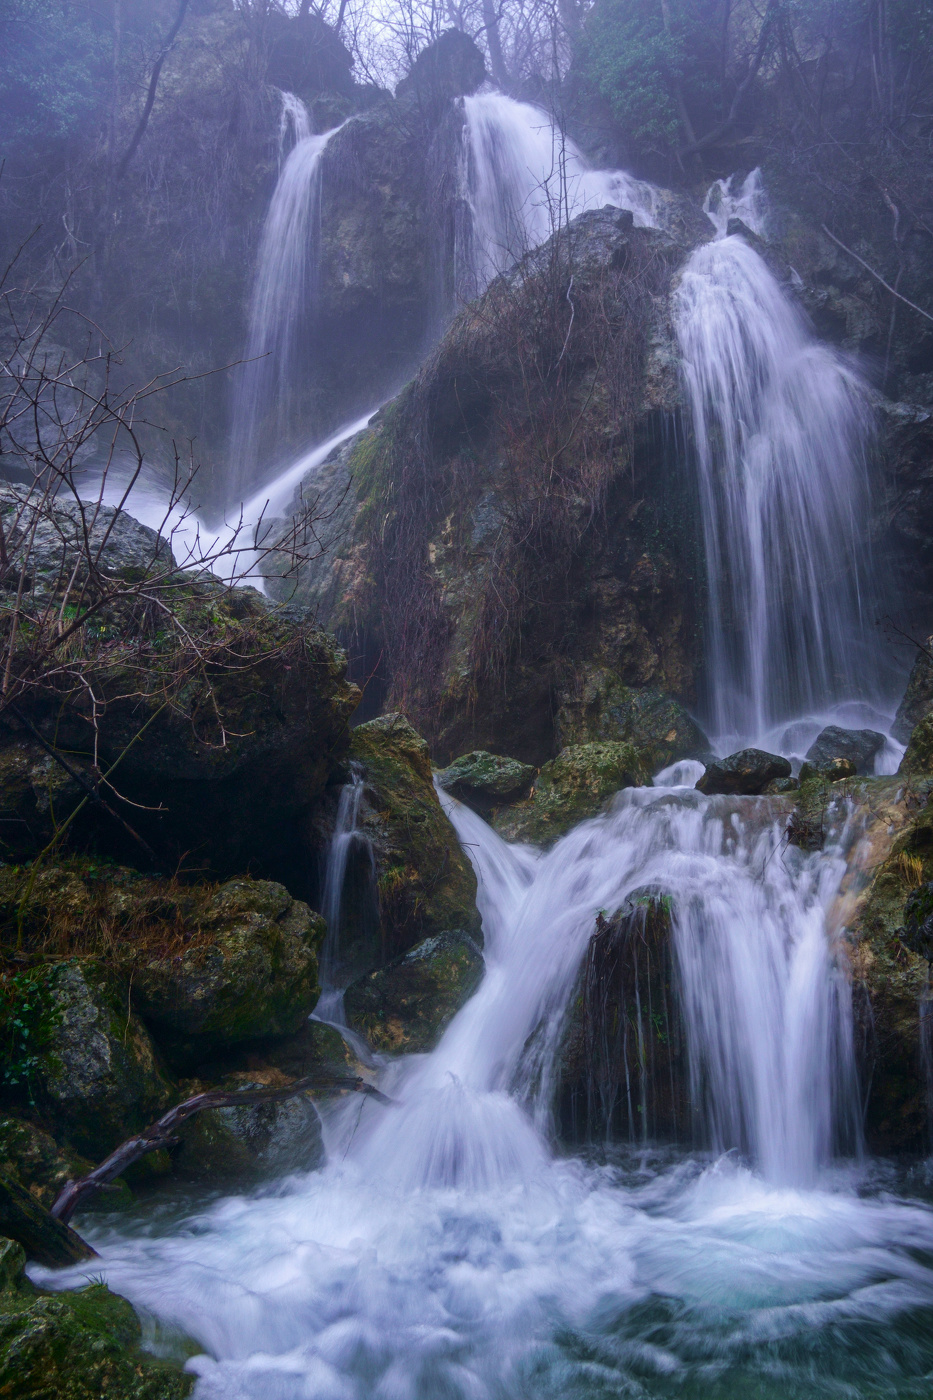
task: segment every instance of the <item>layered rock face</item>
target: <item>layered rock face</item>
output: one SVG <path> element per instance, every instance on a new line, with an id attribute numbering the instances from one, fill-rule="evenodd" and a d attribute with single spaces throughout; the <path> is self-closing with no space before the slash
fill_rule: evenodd
<path id="1" fill-rule="evenodd" d="M 643 687 L 651 687 L 655 757 L 666 762 L 707 750 L 705 739 L 682 711 L 660 714 L 673 696 L 688 704 L 694 695 L 698 650 L 696 519 L 682 461 L 664 434 L 679 394 L 666 293 L 686 249 L 667 234 L 635 228 L 624 210 L 587 213 L 488 289 L 483 299 L 461 314 L 415 380 L 352 447 L 340 451 L 316 475 L 312 489 L 339 511 L 331 555 L 300 571 L 297 582 L 269 580 L 274 595 L 316 605 L 321 619 L 373 663 L 380 656 L 390 695 L 405 703 L 441 760 L 477 747 L 540 765 L 571 739 L 631 740 L 639 726 Z M 573 277 L 575 315 L 569 323 L 565 293 Z"/>

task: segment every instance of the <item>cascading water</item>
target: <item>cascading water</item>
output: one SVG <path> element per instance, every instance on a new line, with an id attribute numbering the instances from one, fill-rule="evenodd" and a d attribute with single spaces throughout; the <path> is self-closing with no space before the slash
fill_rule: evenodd
<path id="1" fill-rule="evenodd" d="M 243 364 L 235 390 L 231 450 L 231 499 L 238 502 L 253 494 L 267 468 L 276 466 L 270 444 L 294 443 L 300 405 L 296 400 L 303 387 L 296 383 L 295 365 L 301 328 L 311 314 L 317 289 L 321 201 L 321 157 L 335 130 L 312 135 L 306 108 L 293 94 L 284 93 L 280 129 L 280 154 L 291 132 L 296 140 L 282 167 L 263 228 L 250 306 L 248 332 Z M 259 461 L 263 452 L 269 452 L 269 462 Z"/>
<path id="2" fill-rule="evenodd" d="M 774 728 L 794 717 L 825 712 L 840 701 L 884 702 L 872 625 L 880 596 L 865 539 L 868 494 L 865 453 L 873 429 L 865 385 L 854 368 L 836 352 L 819 343 L 761 255 L 739 234 L 725 235 L 729 217 L 735 214 L 756 232 L 763 214 L 763 194 L 756 173 L 735 193 L 729 182 L 716 185 L 706 205 L 720 236 L 690 254 L 675 295 L 675 316 L 696 446 L 709 591 L 708 629 L 709 711 L 711 731 L 726 752 L 746 742 L 781 744 Z"/>
<path id="3" fill-rule="evenodd" d="M 631 210 L 638 226 L 654 224 L 654 188 L 620 171 L 593 170 L 571 139 L 561 132 L 542 109 L 493 92 L 464 98 L 465 121 L 461 175 L 462 196 L 469 210 L 468 229 L 457 252 L 456 282 L 458 294 L 467 301 L 481 292 L 490 280 L 585 210 L 610 205 Z"/>
<path id="4" fill-rule="evenodd" d="M 351 765 L 351 779 L 341 788 L 333 833 L 327 851 L 324 887 L 321 912 L 328 927 L 319 962 L 321 994 L 314 1013 L 318 1019 L 335 1024 L 345 1025 L 343 1001 L 344 989 L 340 984 L 340 936 L 343 899 L 348 860 L 352 847 L 360 838 L 358 829 L 359 813 L 363 790 L 363 775 L 358 765 Z"/>

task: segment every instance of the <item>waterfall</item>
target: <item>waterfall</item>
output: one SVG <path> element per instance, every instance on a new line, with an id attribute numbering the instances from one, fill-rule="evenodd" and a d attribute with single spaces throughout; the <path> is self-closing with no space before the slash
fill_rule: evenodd
<path id="1" fill-rule="evenodd" d="M 344 889 L 348 859 L 353 844 L 361 838 L 358 830 L 359 812 L 363 789 L 363 776 L 359 765 L 352 764 L 350 781 L 341 787 L 333 834 L 327 848 L 324 886 L 321 912 L 328 926 L 319 961 L 321 993 L 314 1015 L 320 1020 L 345 1025 L 343 1001 L 344 988 L 340 986 L 340 934 Z"/>
<path id="2" fill-rule="evenodd" d="M 457 253 L 456 283 L 458 294 L 466 301 L 479 294 L 494 277 L 585 210 L 610 205 L 631 210 L 638 226 L 654 224 L 654 188 L 620 171 L 592 170 L 573 141 L 558 129 L 550 117 L 538 107 L 492 92 L 464 98 L 465 119 L 460 178 L 461 194 L 469 212 L 468 227 Z"/>
<path id="3" fill-rule="evenodd" d="M 696 449 L 708 578 L 708 647 L 710 729 L 726 751 L 744 742 L 760 742 L 784 720 L 825 710 L 842 700 L 878 701 L 878 659 L 871 644 L 872 607 L 879 599 L 865 538 L 868 498 L 865 452 L 873 431 L 865 384 L 847 359 L 815 339 L 805 320 L 759 252 L 740 235 L 725 236 L 728 218 L 735 213 L 754 229 L 760 226 L 764 196 L 756 173 L 735 193 L 728 181 L 715 186 L 706 204 L 720 237 L 691 253 L 675 294 L 675 314 Z"/>
<path id="4" fill-rule="evenodd" d="M 322 154 L 335 131 L 312 135 L 306 108 L 293 94 L 283 93 L 279 137 L 280 160 L 291 135 L 295 141 L 283 164 L 262 231 L 251 298 L 244 361 L 235 386 L 231 440 L 231 501 L 238 502 L 255 492 L 258 476 L 268 475 L 284 445 L 292 445 L 301 432 L 301 392 L 305 386 L 298 382 L 297 365 L 301 331 L 313 314 L 319 274 Z"/>

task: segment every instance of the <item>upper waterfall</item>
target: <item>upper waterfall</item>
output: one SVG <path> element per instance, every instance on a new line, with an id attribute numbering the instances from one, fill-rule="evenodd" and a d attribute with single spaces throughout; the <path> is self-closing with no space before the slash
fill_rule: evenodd
<path id="1" fill-rule="evenodd" d="M 541 108 L 492 92 L 464 98 L 465 121 L 460 184 L 470 215 L 465 247 L 458 250 L 457 290 L 466 299 L 481 293 L 489 281 L 586 209 L 614 206 L 631 210 L 638 226 L 654 225 L 654 188 L 621 171 L 593 169 L 575 144 Z"/>
<path id="2" fill-rule="evenodd" d="M 879 700 L 872 680 L 870 624 L 878 593 L 863 535 L 868 501 L 866 454 L 873 428 L 866 386 L 854 365 L 818 340 L 759 252 L 741 234 L 726 235 L 729 216 L 735 214 L 755 231 L 763 214 L 763 196 L 756 172 L 736 191 L 728 181 L 714 186 L 706 208 L 720 236 L 691 253 L 675 293 L 675 317 L 695 442 L 708 578 L 708 702 L 712 731 L 726 747 L 764 738 L 778 723 L 853 699 Z"/>
<path id="3" fill-rule="evenodd" d="M 275 453 L 295 438 L 296 425 L 300 420 L 300 384 L 296 383 L 295 364 L 301 328 L 313 305 L 318 273 L 321 196 L 321 157 L 335 130 L 313 135 L 305 107 L 293 94 L 284 93 L 279 135 L 280 157 L 291 132 L 296 140 L 282 167 L 263 228 L 251 298 L 244 362 L 235 389 L 231 443 L 231 480 L 229 497 L 237 502 L 254 492 L 267 467 L 275 467 Z M 268 452 L 268 463 L 259 459 Z"/>

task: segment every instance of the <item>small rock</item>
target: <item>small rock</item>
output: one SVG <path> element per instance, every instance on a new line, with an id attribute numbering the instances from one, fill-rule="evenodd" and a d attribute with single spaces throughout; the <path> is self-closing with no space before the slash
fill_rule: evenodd
<path id="1" fill-rule="evenodd" d="M 781 756 L 750 748 L 710 763 L 696 785 L 697 789 L 707 795 L 725 794 L 732 795 L 761 795 L 769 783 L 776 779 L 790 778 L 792 770 L 790 762 Z"/>
<path id="2" fill-rule="evenodd" d="M 857 774 L 866 775 L 872 772 L 876 755 L 885 743 L 885 736 L 877 731 L 867 729 L 855 730 L 845 729 L 838 726 L 828 726 L 822 730 L 806 754 L 806 760 L 821 770 L 835 759 L 850 760 Z"/>
<path id="3" fill-rule="evenodd" d="M 803 784 L 814 778 L 821 778 L 829 782 L 834 782 L 855 777 L 858 771 L 855 763 L 851 758 L 843 757 L 837 757 L 818 763 L 806 761 L 801 766 L 799 777 L 799 783 Z"/>
<path id="4" fill-rule="evenodd" d="M 513 801 L 525 795 L 535 775 L 534 767 L 517 760 L 492 754 L 481 749 L 456 758 L 451 765 L 435 774 L 436 781 L 443 789 L 467 804 L 483 811 L 503 802 Z"/>
<path id="5" fill-rule="evenodd" d="M 394 1054 L 423 1052 L 433 1048 L 448 1023 L 474 992 L 481 978 L 484 964 L 479 948 L 466 934 L 444 933 L 427 939 L 386 967 L 358 980 L 347 989 L 345 1003 L 349 1026 L 366 1037 L 376 1051 Z"/>
<path id="6" fill-rule="evenodd" d="M 778 795 L 783 795 L 796 792 L 799 788 L 799 780 L 792 777 L 785 777 L 773 779 L 767 783 L 763 791 L 763 795 L 769 796 Z"/>

